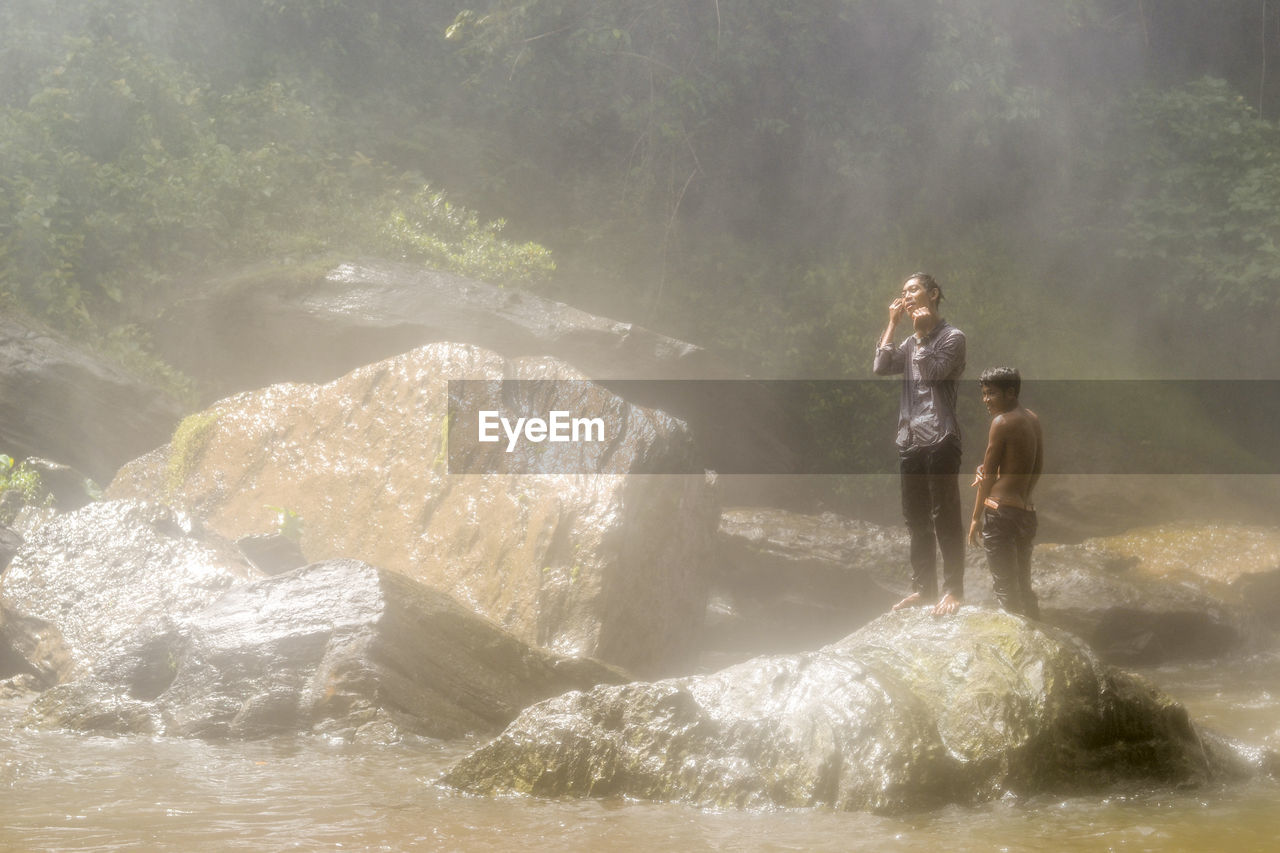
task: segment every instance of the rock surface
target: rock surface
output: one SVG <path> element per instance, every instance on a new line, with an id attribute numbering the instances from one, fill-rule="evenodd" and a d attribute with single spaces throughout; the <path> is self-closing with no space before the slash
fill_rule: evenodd
<path id="1" fill-rule="evenodd" d="M 4 571 L 12 559 L 20 549 L 24 540 L 20 533 L 4 525 L 0 525 L 0 574 Z"/>
<path id="2" fill-rule="evenodd" d="M 182 414 L 178 403 L 121 370 L 79 350 L 57 334 L 9 316 L 0 316 L 0 452 L 14 457 L 45 456 L 67 464 L 102 482 L 107 482 L 119 466 L 165 441 Z"/>
<path id="3" fill-rule="evenodd" d="M 94 484 L 82 473 L 67 465 L 39 457 L 28 457 L 21 463 L 25 468 L 34 472 L 39 478 L 41 487 L 46 494 L 48 502 L 57 510 L 63 512 L 73 511 L 87 505 L 94 500 Z"/>
<path id="4" fill-rule="evenodd" d="M 1088 542 L 1088 548 L 1108 559 L 1129 566 L 1133 574 L 1195 589 L 1231 602 L 1240 602 L 1273 627 L 1280 627 L 1280 527 L 1258 525 L 1192 522 L 1144 527 Z"/>
<path id="5" fill-rule="evenodd" d="M 561 658 L 528 646 L 438 591 L 357 561 L 333 559 L 233 589 L 201 611 L 156 630 L 139 632 L 98 663 L 92 674 L 46 691 L 30 706 L 27 725 L 107 733 L 136 733 L 207 738 L 258 738 L 282 733 L 313 732 L 350 737 L 392 738 L 408 733 L 444 738 L 497 730 L 529 704 L 564 691 L 624 680 L 622 674 L 592 661 Z"/>
<path id="6" fill-rule="evenodd" d="M 444 590 L 525 640 L 566 654 L 592 656 L 649 674 L 677 664 L 692 648 L 706 601 L 706 569 L 719 510 L 715 489 L 703 476 L 648 476 L 643 473 L 669 466 L 687 471 L 693 449 L 682 423 L 661 412 L 632 406 L 551 359 L 506 360 L 491 352 L 467 345 L 433 344 L 357 370 L 327 385 L 279 385 L 231 397 L 184 422 L 174 443 L 125 467 L 107 490 L 110 496 L 172 500 L 228 539 L 275 530 L 280 507 L 302 520 L 302 550 L 312 560 L 342 557 L 364 560 Z M 540 410 L 607 412 L 620 431 L 603 444 L 554 445 L 569 456 L 551 457 L 550 470 L 587 473 L 458 475 L 449 470 L 506 472 L 513 462 L 500 445 L 461 441 L 476 425 L 455 425 L 449 441 L 448 379 L 575 379 L 536 385 L 551 396 L 535 401 Z"/>
<path id="7" fill-rule="evenodd" d="M 203 608 L 234 585 L 258 576 L 231 547 L 208 539 L 191 526 L 190 520 L 164 507 L 136 501 L 110 501 L 91 504 L 75 512 L 52 517 L 27 531 L 25 540 L 0 582 L 4 638 L 24 663 L 14 670 L 37 672 L 47 685 L 85 672 L 103 653 L 146 623 L 161 619 L 179 619 Z"/>
<path id="8" fill-rule="evenodd" d="M 1137 571 L 1131 562 L 1087 544 L 1036 547 L 1032 563 L 1033 588 L 1040 600 L 1042 618 L 1083 638 L 1104 660 L 1123 665 L 1154 665 L 1175 661 L 1213 658 L 1258 647 L 1268 639 L 1262 621 L 1238 593 L 1222 585 L 1186 584 Z M 970 591 L 976 600 L 992 600 L 989 571 L 979 562 Z"/>
<path id="9" fill-rule="evenodd" d="M 460 761 L 442 777 L 445 784 L 477 794 L 520 792 L 539 795 L 625 796 L 713 807 L 826 806 L 838 809 L 890 812 L 988 800 L 1004 794 L 1098 790 L 1129 781 L 1170 786 L 1250 771 L 1246 756 L 1198 733 L 1183 707 L 1136 676 L 1106 667 L 1072 637 L 1001 612 L 965 607 L 954 618 L 936 619 L 920 611 L 886 615 L 835 645 L 807 654 L 757 658 L 712 675 L 614 686 L 567 694 L 526 709 L 500 736 Z"/>
<path id="10" fill-rule="evenodd" d="M 1275 523 L 1272 509 L 1280 499 L 1280 476 L 1216 476 L 1168 474 L 1046 474 L 1035 488 L 1039 517 L 1039 539 L 1046 543 L 1081 544 L 1088 540 L 1124 535 L 1130 530 L 1176 521 L 1177 526 L 1204 527 L 1206 519 L 1222 519 L 1234 524 L 1265 525 Z"/>
<path id="11" fill-rule="evenodd" d="M 265 575 L 278 575 L 302 567 L 308 563 L 298 543 L 294 538 L 278 533 L 267 533 L 242 537 L 235 543 L 240 552 L 249 563 Z"/>

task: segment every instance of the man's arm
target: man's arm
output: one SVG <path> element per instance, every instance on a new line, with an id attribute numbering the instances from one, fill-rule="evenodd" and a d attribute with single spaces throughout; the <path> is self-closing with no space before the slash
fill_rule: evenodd
<path id="1" fill-rule="evenodd" d="M 904 373 L 906 360 L 902 345 L 897 346 L 882 344 L 877 349 L 873 365 L 873 374 L 878 375 L 892 375 Z"/>
<path id="2" fill-rule="evenodd" d="M 1030 503 L 1031 495 L 1041 475 L 1043 469 L 1044 453 L 1043 437 L 1040 422 L 1035 413 L 1027 410 L 1033 426 L 1036 442 L 1036 451 L 1030 480 L 1027 491 L 1027 499 Z"/>
<path id="3" fill-rule="evenodd" d="M 894 347 L 893 340 L 896 329 L 904 314 L 903 299 L 894 299 L 890 306 L 888 324 L 879 341 L 873 364 L 873 374 L 878 375 L 891 375 L 903 373 L 905 368 L 905 356 L 902 345 Z"/>
<path id="4" fill-rule="evenodd" d="M 997 415 L 992 421 L 989 432 L 988 441 L 981 469 L 983 474 L 977 481 L 977 491 L 968 538 L 971 545 L 976 545 L 978 537 L 982 529 L 982 514 L 985 501 L 989 498 L 995 483 L 999 476 L 999 463 L 1003 454 L 1006 428 L 1003 416 Z"/>
<path id="5" fill-rule="evenodd" d="M 913 358 L 920 371 L 921 379 L 934 381 L 959 378 L 965 366 L 966 358 L 966 342 L 963 333 L 956 329 L 944 330 L 945 336 L 927 351 L 923 348 L 917 347 Z"/>

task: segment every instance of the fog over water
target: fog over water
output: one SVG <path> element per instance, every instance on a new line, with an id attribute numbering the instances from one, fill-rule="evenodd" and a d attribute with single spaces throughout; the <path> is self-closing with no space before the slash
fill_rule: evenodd
<path id="1" fill-rule="evenodd" d="M 901 531 L 893 437 L 898 381 L 872 377 L 872 355 L 904 278 L 925 269 L 943 285 L 942 315 L 967 334 L 963 472 L 978 464 L 987 423 L 974 380 L 986 366 L 1017 365 L 1028 404 L 1043 414 L 1051 463 L 1040 491 L 1042 538 L 1099 560 L 1106 583 L 1162 578 L 1174 593 L 1209 590 L 1235 608 L 1257 607 L 1272 587 L 1239 585 L 1237 552 L 1215 563 L 1202 552 L 1250 537 L 1269 543 L 1280 501 L 1275 422 L 1280 412 L 1280 4 L 1264 0 L 912 0 L 224 0 L 0 0 L 0 458 L 0 492 L 17 492 L 23 457 L 59 455 L 102 480 L 184 422 L 196 439 L 133 475 L 176 500 L 205 447 L 209 402 L 277 380 L 321 383 L 449 333 L 512 356 L 560 356 L 631 403 L 652 404 L 631 380 L 709 381 L 652 394 L 686 403 L 698 450 L 670 464 L 699 478 L 717 451 L 723 500 L 805 513 Z M 402 849 L 1123 850 L 1272 850 L 1280 831 L 1273 778 L 1181 790 L 1127 788 L 1096 796 L 1024 797 L 897 817 L 804 810 L 724 811 L 636 801 L 466 797 L 435 784 L 446 768 L 483 742 L 399 738 L 377 743 L 302 734 L 239 742 L 35 731 L 19 725 L 31 697 L 9 684 L 0 705 L 0 848 L 61 850 Z M 1280 751 L 1280 675 L 1272 612 L 1246 645 L 1223 657 L 1145 666 L 1141 674 L 1186 704 L 1193 719 L 1251 746 Z M 422 452 L 389 452 L 389 465 L 411 461 L 414 486 L 451 473 L 447 414 Z M 529 570 L 542 601 L 580 591 L 577 550 Z M 48 335 L 112 366 L 92 369 L 64 353 L 38 376 L 28 344 Z M 378 527 L 324 493 L 310 529 Z M 394 269 L 440 270 L 433 287 L 480 280 L 454 303 Z M 0 663 L 16 676 L 17 623 L 6 599 Z M 315 460 L 295 446 L 300 469 L 367 475 L 339 455 Z M 332 270 L 365 259 L 386 279 L 333 282 Z M 430 518 L 436 504 L 413 493 L 397 509 L 406 525 Z M 254 495 L 246 513 L 286 520 L 295 508 Z M 646 377 L 620 370 L 630 347 L 644 352 Z M 778 613 L 802 598 L 778 576 Z M 1246 581 L 1280 571 L 1251 562 Z M 547 536 L 563 547 L 572 519 Z M 389 423 L 372 412 L 366 436 Z"/>

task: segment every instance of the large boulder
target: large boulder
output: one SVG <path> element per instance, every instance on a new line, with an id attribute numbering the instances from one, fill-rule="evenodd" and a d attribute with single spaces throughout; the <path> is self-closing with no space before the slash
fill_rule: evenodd
<path id="1" fill-rule="evenodd" d="M 712 675 L 597 688 L 551 699 L 524 711 L 500 736 L 463 759 L 443 776 L 444 784 L 478 794 L 519 792 L 539 795 L 618 796 L 677 801 L 705 807 L 827 807 L 887 812 L 989 800 L 1003 795 L 1099 790 L 1130 781 L 1171 786 L 1245 772 L 1266 758 L 1230 748 L 1196 730 L 1183 707 L 1140 678 L 1105 666 L 1071 636 L 1001 612 L 965 607 L 953 618 L 936 619 L 921 611 L 886 615 L 839 643 L 809 654 L 756 658 Z"/>
<path id="2" fill-rule="evenodd" d="M 11 316 L 0 316 L 0 452 L 15 457 L 40 456 L 55 459 L 106 483 L 120 465 L 164 441 L 182 415 L 179 403 L 119 368 L 85 352 L 52 331 Z"/>
<path id="3" fill-rule="evenodd" d="M 107 494 L 168 500 L 202 518 L 210 529 L 232 540 L 277 529 L 281 513 L 301 521 L 303 551 L 311 560 L 346 557 L 368 561 L 448 592 L 525 640 L 566 654 L 591 656 L 648 673 L 677 665 L 692 647 L 706 603 L 706 569 L 719 510 L 713 485 L 702 475 L 650 476 L 645 471 L 690 470 L 694 456 L 685 426 L 664 413 L 628 404 L 561 363 L 548 359 L 508 359 L 468 345 L 433 344 L 357 370 L 325 385 L 284 384 L 236 395 L 183 422 L 172 443 L 122 469 Z M 610 422 L 607 442 L 555 445 L 539 474 L 518 473 L 519 454 L 506 454 L 502 443 L 477 445 L 475 423 L 449 425 L 449 380 L 565 379 L 528 384 L 539 410 L 602 413 Z"/>
<path id="4" fill-rule="evenodd" d="M 1077 634 L 1107 661 L 1124 665 L 1153 665 L 1182 660 L 1208 659 L 1261 647 L 1269 641 L 1268 631 L 1253 609 L 1237 591 L 1223 585 L 1190 583 L 1137 570 L 1132 562 L 1087 544 L 1079 545 L 1052 545 L 1035 547 L 1032 560 L 1032 587 L 1039 598 L 1042 619 Z M 975 600 L 992 600 L 989 572 L 983 562 L 978 564 L 970 588 Z"/>
<path id="5" fill-rule="evenodd" d="M 446 738 L 500 729 L 523 708 L 550 695 L 623 679 L 622 673 L 592 661 L 562 658 L 528 646 L 437 590 L 428 589 L 400 575 L 349 559 L 316 563 L 289 573 L 235 588 L 198 613 L 137 634 L 120 645 L 87 676 L 43 692 L 28 710 L 27 725 L 108 733 L 138 733 L 207 738 L 256 738 L 282 733 L 312 732 L 351 737 L 393 738 L 407 733 Z"/>
<path id="6" fill-rule="evenodd" d="M 0 581 L 3 626 L 0 631 L 6 645 L 13 650 L 7 676 L 22 672 L 38 673 L 44 684 L 59 682 L 86 672 L 100 656 L 145 624 L 162 619 L 178 619 L 202 609 L 233 586 L 259 576 L 231 546 L 203 535 L 190 519 L 163 506 L 136 501 L 110 501 L 91 504 L 75 512 L 53 516 L 25 531 L 25 540 Z"/>
<path id="7" fill-rule="evenodd" d="M 1258 647 L 1268 640 L 1264 619 L 1277 602 L 1264 594 L 1273 575 L 1265 570 L 1276 556 L 1277 533 L 1261 528 L 1171 526 L 1073 545 L 1035 545 L 1032 561 L 1032 583 L 1044 621 L 1079 635 L 1107 662 L 1134 665 L 1209 658 Z M 737 507 L 723 510 L 704 650 L 709 660 L 739 660 L 750 654 L 801 650 L 829 642 L 865 624 L 909 591 L 909 538 L 903 527 L 886 527 L 832 515 L 807 515 L 775 509 Z M 995 605 L 990 574 L 982 548 L 969 548 L 966 556 L 965 601 Z"/>
<path id="8" fill-rule="evenodd" d="M 1221 476 L 1168 473 L 1138 474 L 1110 474 L 1100 473 L 1046 474 L 1036 488 L 1039 523 L 1039 540 L 1046 543 L 1083 544 L 1086 540 L 1122 536 L 1134 529 L 1175 524 L 1178 528 L 1199 529 L 1206 527 L 1206 520 L 1231 519 L 1230 526 L 1273 524 L 1275 504 L 1280 500 L 1280 477 L 1263 475 Z M 1230 430 L 1230 422 L 1220 426 Z"/>
<path id="9" fill-rule="evenodd" d="M 1090 540 L 1085 543 L 1086 549 L 1113 563 L 1125 565 L 1133 574 L 1203 591 L 1229 601 L 1242 602 L 1260 617 L 1275 627 L 1280 627 L 1280 528 L 1260 525 L 1192 522 L 1155 525 L 1133 529 L 1117 535 Z"/>

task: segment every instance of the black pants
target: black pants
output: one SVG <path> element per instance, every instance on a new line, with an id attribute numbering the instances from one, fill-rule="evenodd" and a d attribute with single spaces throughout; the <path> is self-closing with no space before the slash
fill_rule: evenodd
<path id="1" fill-rule="evenodd" d="M 1037 517 L 1035 511 L 1002 505 L 999 509 L 984 509 L 983 544 L 993 581 L 993 588 L 999 604 L 1004 610 L 1035 618 L 1039 618 L 1038 601 L 1031 588 L 1030 565 L 1033 539 L 1037 530 Z"/>
<path id="2" fill-rule="evenodd" d="M 912 588 L 928 601 L 938 597 L 937 568 L 937 551 L 941 550 L 943 565 L 943 591 L 961 599 L 963 592 L 964 546 L 958 477 L 961 458 L 960 441 L 950 437 L 937 445 L 900 451 L 903 514 L 911 537 Z"/>

